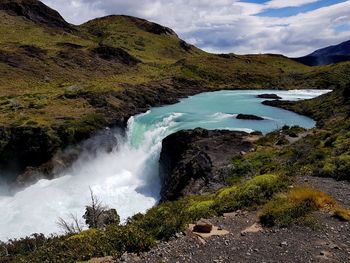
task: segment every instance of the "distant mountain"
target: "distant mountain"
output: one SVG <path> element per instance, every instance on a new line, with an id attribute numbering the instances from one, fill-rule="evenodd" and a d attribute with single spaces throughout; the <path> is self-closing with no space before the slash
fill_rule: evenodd
<path id="1" fill-rule="evenodd" d="M 314 52 L 306 56 L 298 58 L 294 58 L 294 60 L 309 66 L 319 66 L 333 64 L 346 61 L 350 61 L 350 40 L 337 45 L 331 46 L 321 49 L 317 50 Z"/>

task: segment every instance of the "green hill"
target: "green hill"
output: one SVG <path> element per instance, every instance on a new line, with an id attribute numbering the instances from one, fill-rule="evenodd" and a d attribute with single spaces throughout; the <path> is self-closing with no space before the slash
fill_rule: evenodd
<path id="1" fill-rule="evenodd" d="M 145 110 L 150 106 L 173 102 L 180 97 L 212 89 L 245 88 L 331 88 L 350 78 L 348 63 L 331 66 L 311 68 L 279 55 L 254 55 L 240 56 L 233 54 L 209 54 L 181 40 L 173 30 L 138 18 L 126 16 L 110 16 L 93 20 L 79 26 L 70 25 L 55 11 L 36 0 L 4 0 L 0 4 L 0 157 L 3 168 L 13 161 L 12 166 L 23 169 L 29 165 L 38 165 L 48 160 L 59 149 L 88 137 L 96 130 L 107 125 L 123 125 L 130 116 Z"/>

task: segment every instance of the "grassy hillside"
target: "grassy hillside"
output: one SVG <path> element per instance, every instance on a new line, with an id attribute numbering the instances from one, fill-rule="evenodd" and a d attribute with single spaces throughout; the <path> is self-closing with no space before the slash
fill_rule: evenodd
<path id="1" fill-rule="evenodd" d="M 103 126 L 124 123 L 130 115 L 143 111 L 150 105 L 174 102 L 177 98 L 209 89 L 240 88 L 329 88 L 350 78 L 350 64 L 311 68 L 279 55 L 256 55 L 238 56 L 233 54 L 217 55 L 207 53 L 181 40 L 171 29 L 137 18 L 125 16 L 112 16 L 96 19 L 79 26 L 71 26 L 55 11 L 35 0 L 5 0 L 0 3 L 0 153 L 1 165 L 7 165 L 9 160 L 13 160 L 13 167 L 32 165 L 37 165 L 48 160 L 57 149 L 84 139 Z M 28 141 L 24 152 L 22 138 Z M 40 139 L 35 135 L 38 131 L 44 135 Z M 18 153 L 22 154 L 18 160 L 14 160 Z"/>
<path id="2" fill-rule="evenodd" d="M 334 215 L 344 220 L 349 220 L 350 212 L 340 207 L 332 198 L 312 189 L 290 187 L 298 176 L 322 176 L 349 181 L 350 157 L 350 99 L 350 62 L 322 67 L 308 67 L 278 55 L 255 55 L 239 56 L 232 54 L 217 55 L 207 53 L 180 40 L 172 30 L 140 19 L 124 16 L 113 16 L 92 20 L 78 27 L 69 25 L 56 13 L 34 0 L 5 0 L 0 3 L 0 157 L 0 169 L 38 165 L 48 160 L 57 149 L 84 139 L 97 129 L 106 125 L 123 124 L 128 116 L 144 110 L 151 105 L 174 102 L 178 97 L 206 90 L 224 88 L 335 88 L 334 92 L 312 100 L 293 103 L 286 103 L 280 106 L 311 116 L 318 120 L 318 128 L 311 131 L 308 136 L 293 144 L 289 144 L 285 138 L 305 131 L 299 128 L 287 128 L 270 134 L 258 141 L 256 151 L 232 160 L 234 168 L 227 181 L 231 183 L 225 188 L 209 195 L 188 197 L 174 202 L 163 203 L 151 209 L 144 215 L 136 215 L 124 226 L 113 224 L 102 230 L 93 229 L 77 234 L 47 238 L 41 235 L 11 241 L 7 244 L 1 244 L 0 262 L 73 262 L 107 255 L 120 256 L 126 251 L 137 253 L 149 249 L 158 240 L 167 239 L 185 228 L 186 224 L 203 217 L 208 217 L 240 209 L 262 209 L 260 220 L 265 225 L 289 226 L 295 224 L 313 226 L 313 212 L 328 210 L 326 216 Z"/>

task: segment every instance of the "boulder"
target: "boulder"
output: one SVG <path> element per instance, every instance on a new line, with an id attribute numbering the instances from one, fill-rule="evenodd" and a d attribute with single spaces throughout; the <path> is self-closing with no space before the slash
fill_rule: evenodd
<path id="1" fill-rule="evenodd" d="M 238 114 L 236 118 L 242 120 L 264 120 L 264 118 L 254 115 L 248 114 Z"/>
<path id="2" fill-rule="evenodd" d="M 213 227 L 213 225 L 209 222 L 206 220 L 199 220 L 195 225 L 193 229 L 193 232 L 202 233 L 210 233 L 212 231 Z"/>

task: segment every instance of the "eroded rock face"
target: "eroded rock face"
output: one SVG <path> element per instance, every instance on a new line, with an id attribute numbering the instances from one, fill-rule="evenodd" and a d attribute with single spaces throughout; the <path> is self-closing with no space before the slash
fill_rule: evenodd
<path id="1" fill-rule="evenodd" d="M 180 197 L 208 192 L 215 190 L 225 185 L 225 178 L 228 174 L 230 170 L 230 159 L 234 156 L 246 152 L 252 151 L 254 147 L 253 143 L 248 140 L 250 135 L 248 133 L 235 131 L 221 131 L 219 130 L 211 131 L 198 128 L 194 130 L 186 130 L 178 132 L 169 136 L 163 140 L 160 158 L 160 174 L 162 183 L 161 196 L 161 201 L 174 200 Z"/>

